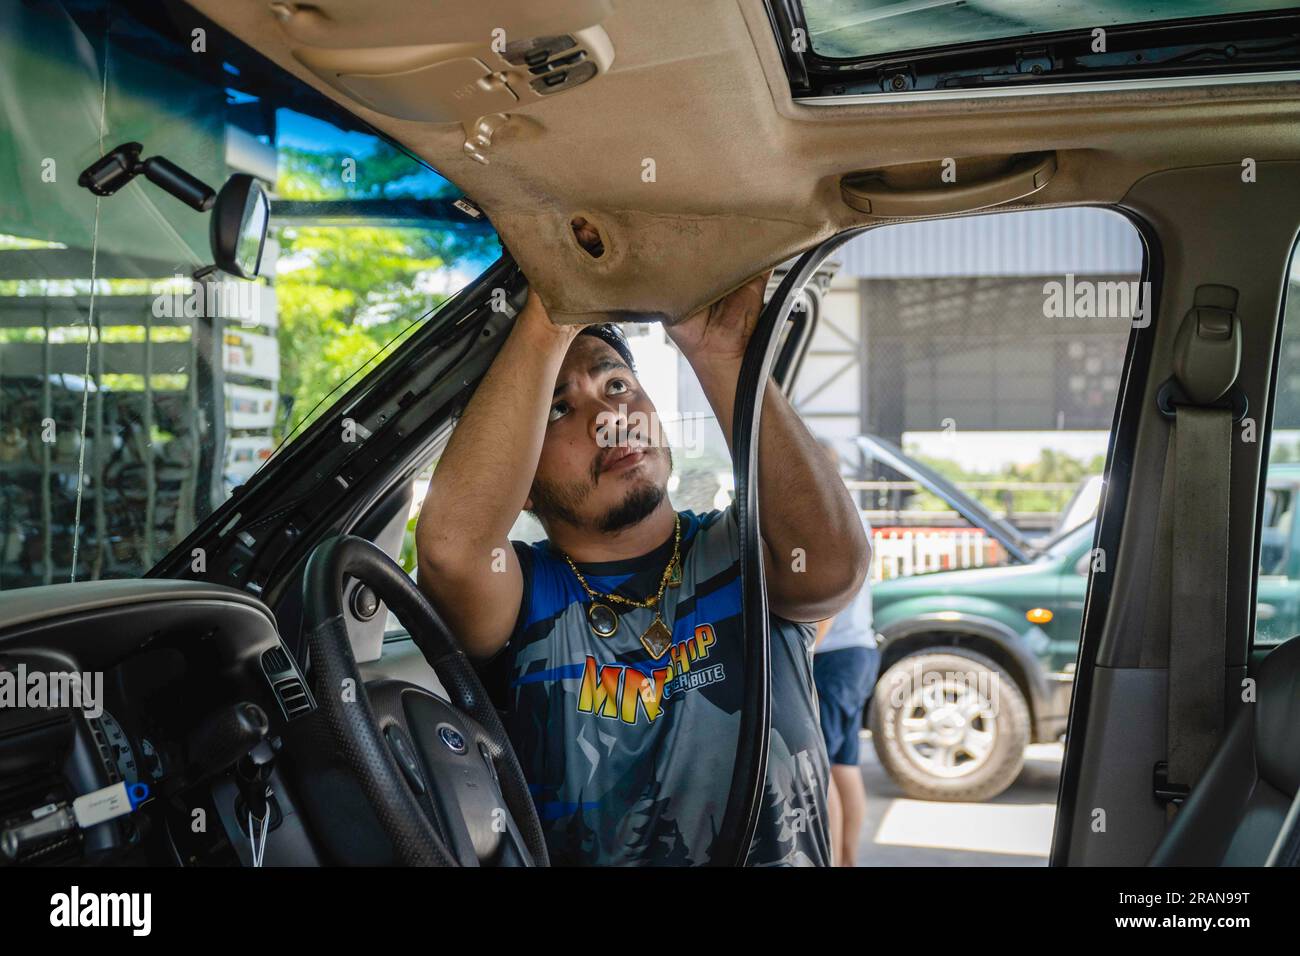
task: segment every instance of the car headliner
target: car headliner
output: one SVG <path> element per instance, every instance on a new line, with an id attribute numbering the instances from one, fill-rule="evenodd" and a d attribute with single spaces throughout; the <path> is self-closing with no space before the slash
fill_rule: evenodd
<path id="1" fill-rule="evenodd" d="M 891 167 L 894 183 L 930 183 L 944 157 L 957 158 L 959 175 L 977 176 L 981 161 L 1040 151 L 1057 151 L 1059 171 L 1043 190 L 999 210 L 1067 204 L 1120 203 L 1136 181 L 1163 169 L 1300 157 L 1300 82 L 1282 82 L 826 107 L 794 103 L 762 0 L 528 0 L 479 0 L 471 4 L 408 0 L 318 0 L 278 19 L 271 8 L 296 9 L 262 0 L 190 0 L 201 13 L 427 160 L 482 207 L 558 321 L 677 319 L 787 258 L 846 228 L 888 221 L 855 211 L 840 198 L 839 179 L 848 172 Z M 610 70 L 561 95 L 519 104 L 480 164 L 464 153 L 465 130 L 460 123 L 427 123 L 393 118 L 369 109 L 328 84 L 294 57 L 305 47 L 356 53 L 378 49 L 394 53 L 424 45 L 481 43 L 485 56 L 494 28 L 514 38 L 566 32 L 600 23 L 615 50 Z M 600 229 L 607 252 L 594 260 L 574 241 L 569 222 L 580 214 Z M 644 159 L 654 159 L 655 182 L 642 181 Z"/>

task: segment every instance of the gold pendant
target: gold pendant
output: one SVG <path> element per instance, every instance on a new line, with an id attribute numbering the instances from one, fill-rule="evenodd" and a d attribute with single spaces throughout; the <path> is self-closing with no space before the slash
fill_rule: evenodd
<path id="1" fill-rule="evenodd" d="M 609 638 L 617 632 L 619 624 L 619 618 L 616 612 L 607 605 L 593 600 L 587 607 L 587 615 L 591 629 L 598 637 Z"/>
<path id="2" fill-rule="evenodd" d="M 640 637 L 640 641 L 652 658 L 657 659 L 661 658 L 671 645 L 672 639 L 672 633 L 657 613 L 654 620 L 644 633 Z"/>
<path id="3" fill-rule="evenodd" d="M 672 565 L 668 582 L 668 586 L 674 588 L 679 587 L 682 582 L 682 570 L 680 560 L 674 560 Z"/>

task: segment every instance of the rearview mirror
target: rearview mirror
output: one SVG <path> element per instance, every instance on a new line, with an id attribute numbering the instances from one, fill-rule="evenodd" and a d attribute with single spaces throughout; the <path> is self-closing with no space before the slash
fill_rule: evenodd
<path id="1" fill-rule="evenodd" d="M 239 173 L 231 176 L 219 192 L 213 208 L 210 230 L 210 245 L 215 264 L 225 272 L 246 279 L 258 277 L 269 223 L 269 199 L 256 178 L 247 174 Z"/>

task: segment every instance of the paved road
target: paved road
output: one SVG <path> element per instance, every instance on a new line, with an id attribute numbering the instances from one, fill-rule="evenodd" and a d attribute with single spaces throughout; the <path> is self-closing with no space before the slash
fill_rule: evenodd
<path id="1" fill-rule="evenodd" d="M 905 798 L 879 764 L 866 731 L 862 741 L 862 772 L 867 792 L 868 810 L 857 855 L 858 866 L 1046 866 L 1052 831 L 1057 785 L 1063 753 L 1063 744 L 1042 744 L 1029 747 L 1024 769 L 1012 787 L 991 802 L 979 804 L 920 801 Z"/>

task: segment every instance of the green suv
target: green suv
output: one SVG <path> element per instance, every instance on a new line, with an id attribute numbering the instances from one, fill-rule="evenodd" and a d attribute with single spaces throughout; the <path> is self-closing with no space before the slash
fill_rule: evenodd
<path id="1" fill-rule="evenodd" d="M 867 453 L 935 494 L 1004 548 L 1008 564 L 896 577 L 873 585 L 874 626 L 880 637 L 881 673 L 866 714 L 876 752 L 890 776 L 908 796 L 930 800 L 983 801 L 1002 793 L 1019 775 L 1027 743 L 1056 741 L 1065 734 L 1089 571 L 1106 572 L 1105 554 L 1093 551 L 1094 519 L 1034 544 L 932 471 L 873 435 L 858 440 Z M 1300 463 L 1277 463 L 1269 467 L 1262 529 L 1256 643 L 1279 643 L 1300 630 L 1300 527 L 1293 519 L 1300 483 Z"/>

